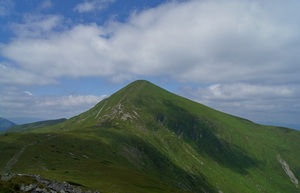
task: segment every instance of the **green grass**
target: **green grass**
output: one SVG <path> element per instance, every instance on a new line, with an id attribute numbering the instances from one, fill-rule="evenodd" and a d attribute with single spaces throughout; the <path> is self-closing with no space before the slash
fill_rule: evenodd
<path id="1" fill-rule="evenodd" d="M 99 103 L 91 109 L 68 120 L 53 124 L 41 125 L 36 128 L 31 128 L 21 133 L 8 133 L 0 136 L 0 167 L 4 168 L 6 163 L 26 145 L 16 164 L 11 168 L 11 172 L 39 174 L 46 178 L 70 182 L 105 192 L 195 192 L 252 193 L 266 192 L 289 193 L 300 192 L 285 173 L 277 159 L 278 154 L 289 164 L 290 168 L 298 179 L 300 178 L 300 159 L 299 148 L 300 132 L 290 129 L 260 125 L 247 120 L 226 114 L 168 92 L 146 81 L 136 81 Z"/>

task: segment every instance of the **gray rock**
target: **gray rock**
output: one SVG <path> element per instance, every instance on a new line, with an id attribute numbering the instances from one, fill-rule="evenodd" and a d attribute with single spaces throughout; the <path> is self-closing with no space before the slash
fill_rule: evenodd
<path id="1" fill-rule="evenodd" d="M 41 178 L 39 175 L 23 174 L 2 174 L 1 176 L 1 180 L 9 181 L 12 177 L 19 176 L 23 176 L 30 177 L 37 182 L 27 185 L 23 184 L 19 184 L 20 188 L 20 191 L 26 193 L 100 193 L 100 191 L 96 191 L 94 192 L 90 190 L 86 191 L 87 192 L 82 191 L 79 187 L 74 186 L 66 182 L 61 182 L 53 181 Z M 46 187 L 44 188 L 39 188 L 41 187 Z"/>
<path id="2" fill-rule="evenodd" d="M 32 191 L 35 187 L 36 188 L 37 185 L 35 184 L 30 184 L 28 185 L 21 185 L 20 190 L 26 192 Z"/>

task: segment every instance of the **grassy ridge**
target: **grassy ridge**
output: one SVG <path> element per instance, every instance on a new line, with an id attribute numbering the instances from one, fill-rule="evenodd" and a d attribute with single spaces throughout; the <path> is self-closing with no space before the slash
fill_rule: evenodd
<path id="1" fill-rule="evenodd" d="M 226 114 L 168 92 L 146 81 L 136 81 L 99 103 L 91 109 L 66 121 L 16 134 L 10 133 L 0 136 L 0 168 L 6 168 L 8 162 L 15 156 L 18 160 L 8 169 L 13 172 L 39 174 L 51 179 L 67 181 L 108 192 L 212 192 L 235 193 L 276 192 L 280 193 L 295 192 L 300 192 L 290 179 L 279 162 L 278 157 L 284 159 L 296 178 L 300 179 L 299 147 L 300 132 L 288 129 L 259 125 L 247 120 Z"/>
<path id="2" fill-rule="evenodd" d="M 42 121 L 31 123 L 19 125 L 14 126 L 7 130 L 6 133 L 9 132 L 20 132 L 27 131 L 35 129 L 38 129 L 43 127 L 47 127 L 61 123 L 67 120 L 68 119 L 61 118 L 63 119 L 50 120 Z"/>

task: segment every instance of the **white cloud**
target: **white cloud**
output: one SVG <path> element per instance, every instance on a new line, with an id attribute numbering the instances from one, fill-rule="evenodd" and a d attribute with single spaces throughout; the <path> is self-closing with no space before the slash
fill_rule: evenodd
<path id="1" fill-rule="evenodd" d="M 61 26 L 63 19 L 64 18 L 58 15 L 41 15 L 25 14 L 23 18 L 23 23 L 13 23 L 9 26 L 18 37 L 19 39 L 30 38 L 43 38 L 51 34 L 58 28 Z"/>
<path id="2" fill-rule="evenodd" d="M 53 7 L 54 6 L 51 0 L 45 0 L 40 4 L 40 8 L 43 9 L 48 9 Z"/>
<path id="3" fill-rule="evenodd" d="M 233 83 L 231 84 L 215 84 L 204 87 L 195 88 L 185 87 L 181 92 L 199 102 L 219 110 L 260 122 L 269 123 L 283 122 L 292 124 L 296 124 L 298 120 L 297 115 L 298 117 L 299 106 L 297 106 L 300 95 L 300 89 L 299 85 L 257 85 L 242 83 Z"/>
<path id="4" fill-rule="evenodd" d="M 83 105 L 94 105 L 104 98 L 98 96 L 88 95 L 68 95 L 70 96 L 51 97 L 47 97 L 41 100 L 37 105 L 40 106 L 44 107 L 48 107 L 52 106 L 53 107 L 62 106 L 66 108 L 70 108 Z"/>
<path id="5" fill-rule="evenodd" d="M 42 77 L 38 74 L 33 73 L 27 70 L 23 70 L 16 67 L 10 67 L 12 66 L 5 64 L 7 63 L 0 63 L 0 85 L 33 85 L 31 84 L 39 85 L 54 84 L 58 82 L 54 80 L 54 79 L 46 77 L 47 76 Z"/>
<path id="6" fill-rule="evenodd" d="M 294 6 L 300 4 L 295 2 L 289 4 L 279 1 L 274 1 L 271 8 L 266 7 L 267 2 L 255 1 L 233 1 L 228 2 L 216 1 L 190 1 L 179 3 L 170 2 L 155 8 L 133 13 L 126 23 L 111 22 L 104 26 L 98 26 L 94 24 L 78 25 L 60 32 L 54 31 L 55 26 L 61 21 L 61 17 L 47 17 L 35 22 L 16 25 L 20 32 L 19 37 L 2 48 L 1 55 L 15 62 L 25 70 L 53 77 L 67 76 L 71 77 L 88 76 L 98 76 L 109 77 L 113 80 L 126 79 L 138 76 L 166 76 L 181 81 L 189 81 L 205 83 L 247 81 L 264 81 L 276 83 L 299 81 L 298 71 L 300 70 L 298 48 L 300 44 L 298 36 L 300 30 L 298 17 L 293 14 L 299 15 Z M 22 38 L 22 34 L 43 34 L 43 37 L 29 38 Z M 280 8 L 284 5 L 287 11 L 283 13 Z"/>
<path id="7" fill-rule="evenodd" d="M 21 91 L 15 87 L 6 87 L 0 89 L 1 93 L 0 98 L 0 114 L 9 117 L 24 117 L 24 115 L 28 117 L 32 117 L 48 119 L 61 118 L 65 117 L 68 118 L 89 109 L 106 97 L 107 96 L 81 95 L 55 96 L 38 96 L 34 94 L 29 91 Z"/>
<path id="8" fill-rule="evenodd" d="M 12 43 L 3 50 L 4 55 L 14 60 L 17 64 L 21 64 L 23 68 L 36 74 L 41 74 L 41 76 L 51 77 L 70 76 L 74 77 L 96 75 L 110 75 L 114 73 L 115 66 L 111 64 L 110 58 L 107 58 L 107 55 L 110 55 L 110 48 L 106 46 L 106 41 L 97 37 L 100 35 L 101 29 L 94 25 L 87 26 L 79 25 L 64 33 L 52 36 L 51 39 L 21 39 Z"/>
<path id="9" fill-rule="evenodd" d="M 90 2 L 86 2 L 79 4 L 73 9 L 81 13 L 83 12 L 87 12 L 91 11 L 95 9 L 94 5 Z"/>
<path id="10" fill-rule="evenodd" d="M 34 96 L 34 94 L 29 91 L 24 91 L 22 92 L 28 96 Z"/>
<path id="11" fill-rule="evenodd" d="M 228 99 L 233 100 L 240 100 L 259 97 L 261 100 L 262 98 L 266 99 L 283 97 L 288 98 L 286 97 L 291 97 L 295 94 L 296 88 L 288 86 L 268 85 L 254 85 L 242 83 L 236 83 L 234 84 L 215 84 L 208 87 L 204 90 L 201 91 L 205 92 L 201 96 L 207 99 L 213 99 L 224 100 Z"/>
<path id="12" fill-rule="evenodd" d="M 114 2 L 116 0 L 85 0 L 84 2 L 76 5 L 74 9 L 74 11 L 76 11 L 80 13 L 84 13 L 88 12 L 95 11 L 95 10 L 100 11 L 104 9 L 110 4 Z"/>

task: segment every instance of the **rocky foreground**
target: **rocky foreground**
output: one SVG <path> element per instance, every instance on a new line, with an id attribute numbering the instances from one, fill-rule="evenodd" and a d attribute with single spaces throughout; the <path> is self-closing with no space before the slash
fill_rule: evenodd
<path id="1" fill-rule="evenodd" d="M 82 188 L 79 184 L 68 182 L 61 182 L 53 181 L 46 179 L 44 179 L 37 175 L 21 174 L 3 174 L 1 175 L 0 186 L 0 192 L 7 193 L 21 192 L 30 193 L 100 193 L 100 191 L 85 190 L 81 190 L 85 188 L 83 186 Z"/>

